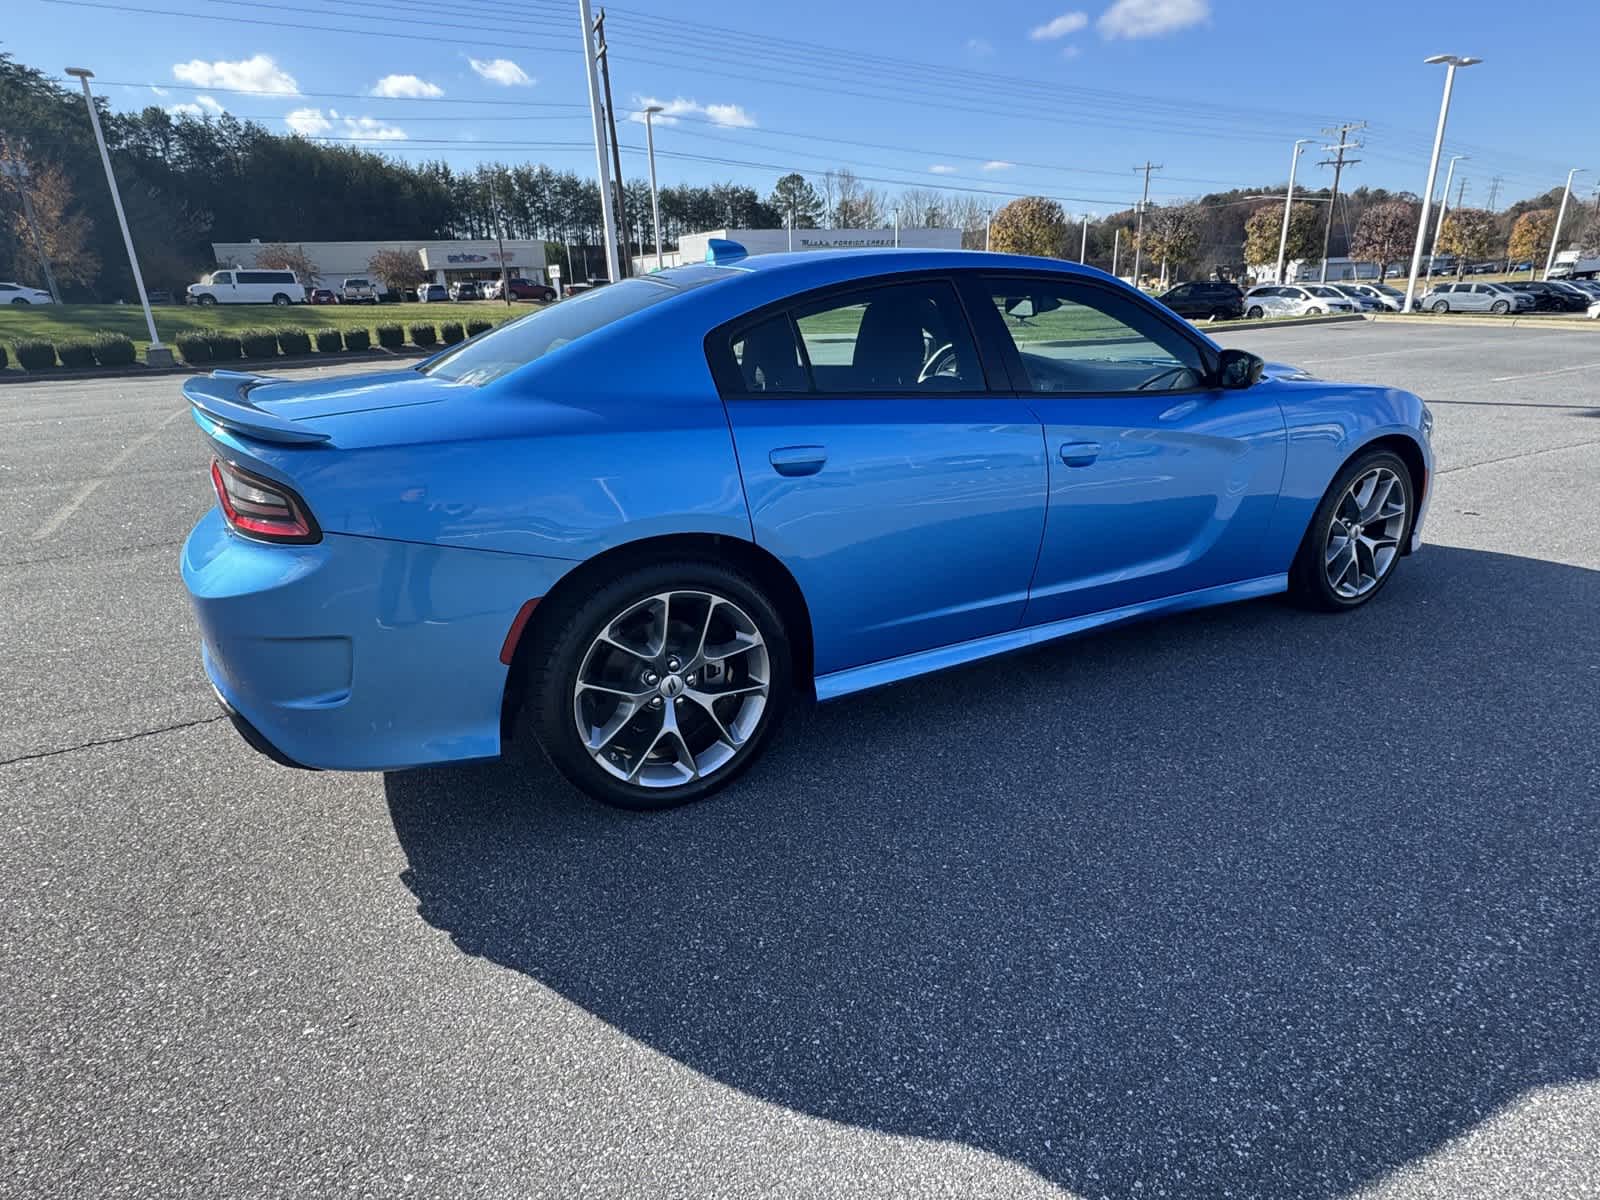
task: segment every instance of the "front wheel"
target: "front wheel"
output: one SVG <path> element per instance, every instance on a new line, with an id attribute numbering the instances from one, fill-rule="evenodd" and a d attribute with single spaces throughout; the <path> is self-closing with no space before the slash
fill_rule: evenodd
<path id="1" fill-rule="evenodd" d="M 549 634 L 529 648 L 536 655 L 526 710 L 534 734 L 553 764 L 575 785 L 603 803 L 636 810 L 662 809 L 699 799 L 725 785 L 754 760 L 780 720 L 792 686 L 790 645 L 780 614 L 758 585 L 741 573 L 714 562 L 675 562 L 644 565 L 550 613 Z"/>
<path id="2" fill-rule="evenodd" d="M 1493 303 L 1491 307 L 1491 312 L 1496 314 L 1503 315 L 1509 312 L 1511 307 L 1508 302 L 1501 300 Z"/>
<path id="3" fill-rule="evenodd" d="M 1306 311 L 1307 315 L 1322 315 L 1324 311 L 1321 307 L 1311 306 Z"/>
<path id="4" fill-rule="evenodd" d="M 1377 450 L 1357 456 L 1337 475 L 1314 514 L 1290 572 L 1290 596 L 1305 607 L 1327 611 L 1341 611 L 1358 607 L 1374 597 L 1387 581 L 1411 532 L 1415 502 L 1409 470 L 1401 459 L 1389 451 Z"/>
<path id="5" fill-rule="evenodd" d="M 1253 305 L 1248 310 L 1246 316 L 1251 319 L 1261 319 L 1264 315 L 1264 311 L 1262 307 L 1258 305 Z"/>
<path id="6" fill-rule="evenodd" d="M 1441 300 L 1437 300 L 1431 306 L 1431 311 L 1436 314 L 1442 314 L 1449 312 L 1449 305 L 1447 301 Z"/>

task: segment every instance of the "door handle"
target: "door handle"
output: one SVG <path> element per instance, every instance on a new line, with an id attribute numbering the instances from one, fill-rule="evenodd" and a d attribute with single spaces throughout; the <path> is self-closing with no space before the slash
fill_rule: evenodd
<path id="1" fill-rule="evenodd" d="M 779 474 L 788 477 L 812 475 L 820 471 L 826 461 L 825 447 L 813 445 L 802 445 L 776 448 L 769 452 L 769 462 Z"/>
<path id="2" fill-rule="evenodd" d="M 1093 462 L 1102 450 L 1100 444 L 1092 442 L 1064 443 L 1060 448 L 1060 459 L 1068 466 L 1086 466 Z"/>

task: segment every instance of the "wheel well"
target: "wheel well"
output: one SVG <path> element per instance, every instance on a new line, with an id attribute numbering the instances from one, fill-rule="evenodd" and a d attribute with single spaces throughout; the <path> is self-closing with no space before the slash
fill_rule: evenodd
<path id="1" fill-rule="evenodd" d="M 809 692 L 814 678 L 814 649 L 812 621 L 804 596 L 789 570 L 774 555 L 753 543 L 736 538 L 710 534 L 680 534 L 643 539 L 610 549 L 575 567 L 541 598 L 517 643 L 508 674 L 502 705 L 502 743 L 511 737 L 535 660 L 546 651 L 546 640 L 575 604 L 600 584 L 629 569 L 664 560 L 703 559 L 732 565 L 750 576 L 766 592 L 784 620 L 791 645 L 795 685 Z"/>
<path id="2" fill-rule="evenodd" d="M 1374 449 L 1386 450 L 1396 454 L 1407 467 L 1416 504 L 1419 509 L 1430 482 L 1427 473 L 1425 460 L 1421 449 L 1415 441 L 1405 435 L 1393 434 L 1380 437 L 1363 445 L 1355 454 L 1362 454 Z M 1406 556 L 1411 552 L 1409 543 L 1401 548 L 1401 553 Z"/>

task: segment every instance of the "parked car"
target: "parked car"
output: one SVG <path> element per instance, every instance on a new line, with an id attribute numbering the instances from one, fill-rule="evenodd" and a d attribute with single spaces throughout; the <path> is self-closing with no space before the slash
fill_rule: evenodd
<path id="1" fill-rule="evenodd" d="M 1189 318 L 1234 319 L 1244 316 L 1243 292 L 1233 283 L 1210 281 L 1193 281 L 1179 284 L 1162 295 L 1159 300 L 1177 314 Z"/>
<path id="2" fill-rule="evenodd" d="M 1512 291 L 1530 296 L 1533 300 L 1535 311 L 1564 312 L 1580 312 L 1585 310 L 1590 299 L 1577 289 L 1570 289 L 1557 283 L 1541 281 L 1524 281 L 1504 284 Z"/>
<path id="3" fill-rule="evenodd" d="M 751 257 L 726 241 L 712 243 L 712 260 L 617 282 L 512 321 L 403 371 L 290 381 L 223 371 L 184 383 L 210 448 L 217 503 L 190 533 L 180 568 L 198 617 L 204 666 L 227 712 L 250 744 L 287 765 L 381 770 L 489 756 L 534 743 L 578 786 L 612 805 L 652 809 L 695 799 L 727 783 L 760 754 L 797 690 L 824 700 L 1131 619 L 1286 591 L 1311 609 L 1352 610 L 1375 597 L 1419 541 L 1433 469 L 1431 413 L 1418 397 L 1389 387 L 1330 383 L 1216 343 L 1165 307 L 1093 269 L 1041 259 L 961 251 L 860 250 Z"/>
<path id="4" fill-rule="evenodd" d="M 1588 279 L 1575 279 L 1563 282 L 1565 286 L 1577 289 L 1583 293 L 1588 300 L 1600 299 L 1600 281 Z"/>
<path id="5" fill-rule="evenodd" d="M 1403 308 L 1405 296 L 1403 292 L 1383 284 L 1357 282 L 1330 285 L 1347 296 L 1360 300 L 1370 301 L 1370 311 L 1399 311 Z"/>
<path id="6" fill-rule="evenodd" d="M 1333 289 L 1331 285 L 1310 284 L 1306 285 L 1267 285 L 1253 288 L 1243 296 L 1247 316 L 1252 318 L 1294 316 L 1354 312 L 1357 308 L 1356 302 Z"/>
<path id="7" fill-rule="evenodd" d="M 313 305 L 330 305 L 338 303 L 338 298 L 332 290 L 327 288 L 313 288 L 308 291 L 307 302 Z"/>
<path id="8" fill-rule="evenodd" d="M 1386 306 L 1378 300 L 1358 290 L 1354 285 L 1343 283 L 1330 283 L 1325 286 L 1347 299 L 1355 306 L 1355 310 L 1363 313 L 1383 310 Z"/>
<path id="9" fill-rule="evenodd" d="M 0 304 L 25 305 L 51 304 L 53 301 L 50 292 L 13 282 L 0 282 Z"/>
<path id="10" fill-rule="evenodd" d="M 437 283 L 420 284 L 415 291 L 418 302 L 448 302 L 450 297 L 445 285 Z"/>
<path id="11" fill-rule="evenodd" d="M 1535 305 L 1533 296 L 1525 292 L 1514 291 L 1504 284 L 1455 282 L 1438 284 L 1423 294 L 1416 304 L 1417 309 L 1435 313 L 1458 312 L 1487 312 L 1501 314 L 1532 311 Z"/>
<path id="12" fill-rule="evenodd" d="M 186 289 L 187 302 L 200 305 L 269 303 L 281 306 L 306 302 L 307 290 L 292 270 L 256 270 L 231 268 L 213 272 L 199 283 L 191 285 Z"/>
<path id="13" fill-rule="evenodd" d="M 552 302 L 556 297 L 555 289 L 546 284 L 538 283 L 519 277 L 511 277 L 506 281 L 511 297 L 516 300 L 531 300 L 543 302 Z M 501 299 L 500 280 L 492 280 L 484 285 L 484 298 L 494 300 Z"/>
<path id="14" fill-rule="evenodd" d="M 1597 300 L 1594 304 L 1590 305 L 1587 311 L 1587 316 L 1591 319 L 1600 319 L 1600 300 Z"/>
<path id="15" fill-rule="evenodd" d="M 473 279 L 453 281 L 449 286 L 449 299 L 455 301 L 478 300 L 482 298 L 482 290 L 478 281 Z"/>
<path id="16" fill-rule="evenodd" d="M 347 277 L 342 280 L 339 290 L 339 299 L 344 303 L 379 303 L 379 289 L 370 277 Z"/>

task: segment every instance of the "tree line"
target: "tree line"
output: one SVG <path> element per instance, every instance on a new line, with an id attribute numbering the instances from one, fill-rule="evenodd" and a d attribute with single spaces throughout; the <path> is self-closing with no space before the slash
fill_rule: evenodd
<path id="1" fill-rule="evenodd" d="M 160 107 L 116 114 L 101 100 L 100 114 L 147 284 L 177 290 L 213 265 L 210 242 L 259 240 L 267 245 L 310 241 L 511 237 L 544 240 L 549 260 L 570 262 L 576 253 L 596 263 L 602 238 L 599 193 L 595 181 L 539 163 L 489 163 L 461 171 L 442 161 L 407 163 L 367 149 L 318 143 L 233 117 L 173 116 Z M 50 260 L 67 299 L 131 298 L 133 285 L 81 94 L 0 52 L 0 277 L 44 285 L 40 257 Z M 1035 196 L 1004 207 L 990 196 L 924 188 L 888 193 L 843 168 L 811 175 L 794 172 L 779 177 L 765 196 L 746 184 L 668 185 L 659 190 L 662 241 L 670 249 L 684 234 L 725 227 L 937 227 L 961 229 L 968 248 L 983 248 L 991 219 L 1001 231 L 994 248 L 1026 246 L 1033 252 L 1129 270 L 1140 221 L 1132 207 L 1084 222 L 1053 201 Z M 1154 272 L 1189 275 L 1238 270 L 1245 262 L 1274 261 L 1281 210 L 1270 187 L 1209 194 L 1189 203 L 1153 206 L 1145 212 L 1142 257 Z M 1414 196 L 1360 187 L 1339 198 L 1328 251 L 1332 256 L 1389 254 L 1407 219 L 1415 231 Z M 1453 219 L 1464 245 L 1509 248 L 1548 238 L 1559 190 L 1477 218 L 1467 209 Z M 1318 256 L 1328 194 L 1308 189 L 1291 216 L 1291 258 Z M 648 183 L 628 178 L 622 196 L 627 249 L 640 255 L 654 248 Z M 1600 216 L 1575 203 L 1563 228 L 1563 242 L 1600 238 Z M 1255 258 L 1270 241 L 1273 253 Z"/>

